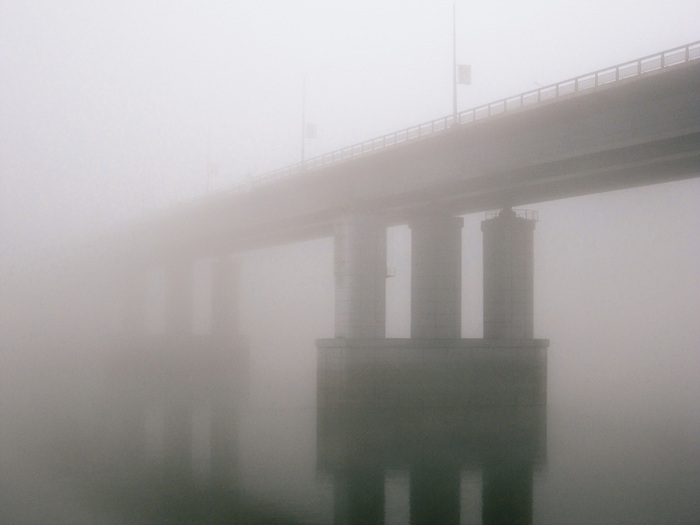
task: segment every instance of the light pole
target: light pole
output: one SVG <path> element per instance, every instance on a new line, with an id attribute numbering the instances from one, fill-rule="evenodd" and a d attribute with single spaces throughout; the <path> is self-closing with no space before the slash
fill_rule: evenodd
<path id="1" fill-rule="evenodd" d="M 453 127 L 458 126 L 458 95 L 457 90 L 458 84 L 471 84 L 471 68 L 467 65 L 458 65 L 456 55 L 456 2 L 453 2 Z"/>
<path id="2" fill-rule="evenodd" d="M 303 76 L 302 110 L 302 123 L 301 146 L 301 170 L 304 171 L 305 153 L 305 145 L 307 133 L 306 114 L 306 95 L 307 78 L 309 74 L 318 72 L 330 69 L 330 65 L 325 67 L 311 70 L 305 72 Z"/>
<path id="3" fill-rule="evenodd" d="M 456 2 L 453 2 L 453 125 L 456 126 L 457 124 L 458 104 L 457 91 L 457 72 L 456 49 Z"/>

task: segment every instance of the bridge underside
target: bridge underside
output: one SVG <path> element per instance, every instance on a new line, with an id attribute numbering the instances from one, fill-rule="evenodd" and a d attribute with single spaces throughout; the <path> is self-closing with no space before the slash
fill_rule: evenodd
<path id="1" fill-rule="evenodd" d="M 263 186 L 250 193 L 222 194 L 167 213 L 144 225 L 139 238 L 144 246 L 170 247 L 205 252 L 236 251 L 332 235 L 334 222 L 341 213 L 357 212 L 383 213 L 388 224 L 407 224 L 415 214 L 436 209 L 456 216 L 511 205 L 520 205 L 694 177 L 700 172 L 700 63 L 693 63 L 576 93 L 528 108 L 509 112 L 454 130 L 449 130 Z"/>

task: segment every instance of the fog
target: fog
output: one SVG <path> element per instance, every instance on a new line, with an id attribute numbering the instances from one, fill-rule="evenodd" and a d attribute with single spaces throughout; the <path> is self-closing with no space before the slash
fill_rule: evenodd
<path id="1" fill-rule="evenodd" d="M 452 112 L 452 2 L 164 2 L 0 2 L 0 231 L 2 362 L 0 377 L 0 521 L 11 523 L 71 523 L 202 522 L 202 509 L 242 522 L 332 523 L 334 478 L 317 467 L 317 339 L 334 337 L 333 239 L 323 238 L 235 254 L 239 275 L 237 328 L 246 342 L 245 377 L 236 377 L 236 491 L 221 498 L 204 490 L 209 461 L 206 408 L 194 415 L 195 488 L 161 488 L 162 477 L 136 479 L 115 444 L 119 431 L 111 417 L 131 399 L 112 368 L 114 356 L 136 336 L 127 330 L 129 280 L 120 247 L 105 243 L 116 227 L 145 220 L 156 212 L 301 160 L 302 86 L 306 76 L 306 121 L 317 125 L 318 138 L 305 140 L 307 158 Z M 533 470 L 533 523 L 695 523 L 700 513 L 696 495 L 700 486 L 700 305 L 699 180 L 694 179 L 528 205 L 540 213 L 535 232 L 535 338 L 548 339 L 546 459 Z M 504 2 L 456 2 L 457 62 L 472 65 L 473 85 L 459 87 L 460 110 L 698 40 L 698 2 Z M 405 225 L 388 229 L 387 338 L 410 336 L 411 233 Z M 482 214 L 465 215 L 462 242 L 462 338 L 482 338 Z M 166 278 L 156 263 L 143 278 L 145 329 L 153 342 L 168 329 Z M 209 286 L 214 278 L 208 256 L 194 266 L 193 333 L 204 336 L 214 331 Z M 387 523 L 408 523 L 409 482 L 405 471 L 386 471 L 385 504 Z M 462 523 L 480 523 L 480 473 L 462 472 Z M 151 456 L 162 457 L 162 417 L 145 415 Z M 191 509 L 172 506 L 177 497 L 191 503 Z"/>

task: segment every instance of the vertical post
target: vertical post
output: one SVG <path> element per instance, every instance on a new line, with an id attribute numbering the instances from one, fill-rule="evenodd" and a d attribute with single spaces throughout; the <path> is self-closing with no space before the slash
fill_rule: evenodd
<path id="1" fill-rule="evenodd" d="M 165 413 L 164 451 L 166 467 L 177 476 L 188 478 L 192 475 L 192 399 L 190 370 L 192 346 L 193 290 L 193 262 L 188 259 L 178 259 L 173 261 L 166 268 L 166 333 L 168 345 L 168 355 L 163 358 L 167 360 L 163 365 L 167 371 L 166 379 L 167 389 Z"/>
<path id="2" fill-rule="evenodd" d="M 166 276 L 166 333 L 181 341 L 185 337 L 192 333 L 193 308 L 194 299 L 193 294 L 193 262 L 188 259 L 175 259 L 165 268 Z"/>
<path id="3" fill-rule="evenodd" d="M 144 350 L 146 345 L 145 331 L 147 293 L 146 270 L 137 263 L 128 265 L 123 274 L 124 282 L 118 281 L 122 291 L 121 313 L 122 345 L 112 364 L 109 377 L 110 387 L 115 393 L 112 399 L 114 403 L 110 410 L 114 417 L 115 431 L 120 463 L 137 467 L 143 464 L 146 454 L 146 441 L 145 414 L 146 406 L 145 383 L 148 378 L 144 376 L 143 369 Z"/>
<path id="4" fill-rule="evenodd" d="M 335 223 L 335 234 L 336 324 L 335 328 L 336 338 L 353 339 L 381 339 L 385 338 L 386 226 L 381 217 L 368 213 L 353 213 L 342 217 Z M 384 475 L 380 465 L 366 465 L 362 458 L 349 457 L 344 466 L 336 470 L 334 483 L 335 513 L 334 523 L 338 525 L 361 523 L 380 525 L 384 523 Z"/>
<path id="5" fill-rule="evenodd" d="M 459 339 L 461 335 L 461 239 L 463 223 L 463 218 L 444 215 L 433 214 L 418 217 L 410 223 L 412 239 L 411 306 L 411 337 L 423 339 Z"/>
<path id="6" fill-rule="evenodd" d="M 534 316 L 534 235 L 535 221 L 524 217 L 518 217 L 511 208 L 501 210 L 498 216 L 482 222 L 483 240 L 483 263 L 484 339 L 529 339 L 533 338 Z"/>
<path id="7" fill-rule="evenodd" d="M 461 335 L 461 255 L 463 218 L 433 213 L 414 218 L 410 224 L 412 238 L 411 259 L 411 337 L 419 339 L 459 339 Z M 460 479 L 458 467 L 450 466 L 416 464 L 410 470 L 410 524 L 415 525 L 426 525 L 434 523 L 460 524 Z"/>
<path id="8" fill-rule="evenodd" d="M 239 334 L 239 266 L 225 257 L 212 263 L 212 324 L 211 329 L 213 353 L 210 363 L 211 406 L 210 443 L 211 480 L 214 487 L 225 488 L 230 486 L 235 479 L 237 460 L 237 431 L 238 407 L 240 403 L 247 366 L 244 358 L 245 350 Z"/>
<path id="9" fill-rule="evenodd" d="M 306 129 L 306 88 L 307 78 L 308 72 L 303 75 L 303 83 L 302 106 L 302 133 L 301 156 L 301 170 L 304 171 L 305 151 Z"/>
<path id="10" fill-rule="evenodd" d="M 338 338 L 385 338 L 386 240 L 386 227 L 383 221 L 374 214 L 348 214 L 335 223 L 335 248 L 334 252 L 336 288 L 335 333 Z"/>
<path id="11" fill-rule="evenodd" d="M 234 335 L 239 333 L 239 314 L 240 310 L 239 301 L 239 265 L 225 256 L 212 262 L 211 298 L 212 302 L 211 315 L 211 332 L 214 337 L 221 339 L 231 339 Z"/>

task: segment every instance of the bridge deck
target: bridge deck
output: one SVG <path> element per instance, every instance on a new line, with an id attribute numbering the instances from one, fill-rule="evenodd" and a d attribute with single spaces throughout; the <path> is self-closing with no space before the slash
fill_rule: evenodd
<path id="1" fill-rule="evenodd" d="M 372 152 L 335 163 L 332 156 L 328 164 L 291 176 L 277 176 L 249 192 L 242 188 L 172 209 L 142 225 L 138 238 L 148 248 L 193 250 L 199 253 L 229 252 L 329 235 L 334 221 L 341 213 L 351 210 L 383 211 L 389 224 L 405 223 L 414 213 L 434 208 L 458 215 L 509 205 L 520 205 L 697 176 L 700 172 L 700 51 L 700 43 L 685 47 L 684 59 L 671 64 L 664 53 L 655 56 L 662 66 L 643 74 L 627 74 L 625 64 L 596 73 L 594 86 L 565 92 L 573 81 L 576 87 L 583 77 L 554 85 L 559 95 L 538 104 L 526 105 L 521 94 L 519 106 L 467 125 L 449 127 L 446 118 L 437 133 L 434 122 L 428 136 L 385 147 L 375 148 Z M 611 82 L 598 81 L 599 75 L 613 75 Z M 631 63 L 642 71 L 645 58 Z M 506 109 L 509 99 L 499 102 Z"/>

